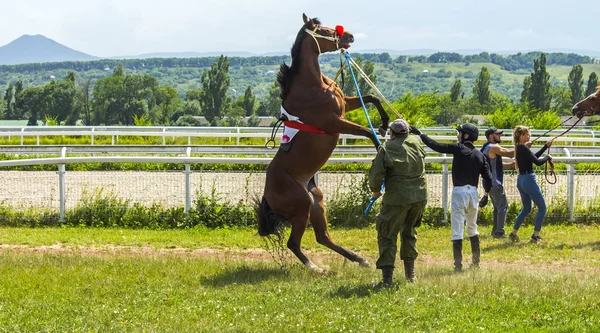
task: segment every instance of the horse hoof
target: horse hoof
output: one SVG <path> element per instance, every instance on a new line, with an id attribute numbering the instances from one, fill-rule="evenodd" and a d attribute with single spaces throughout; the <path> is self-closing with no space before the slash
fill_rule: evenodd
<path id="1" fill-rule="evenodd" d="M 359 261 L 359 267 L 361 267 L 370 268 L 371 266 L 367 260 L 362 259 L 362 260 Z"/>
<path id="2" fill-rule="evenodd" d="M 379 130 L 379 134 L 383 137 L 385 138 L 386 134 L 386 132 L 387 132 L 385 128 L 381 127 L 379 127 L 378 130 Z"/>
<path id="3" fill-rule="evenodd" d="M 324 271 L 323 269 L 315 265 L 315 264 L 311 262 L 307 264 L 306 265 L 306 266 L 310 271 L 318 273 L 323 273 Z"/>

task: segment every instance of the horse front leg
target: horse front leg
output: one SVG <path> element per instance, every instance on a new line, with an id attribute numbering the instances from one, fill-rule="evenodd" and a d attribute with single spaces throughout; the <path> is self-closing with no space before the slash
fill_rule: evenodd
<path id="1" fill-rule="evenodd" d="M 377 109 L 381 119 L 382 124 L 379 128 L 379 134 L 385 137 L 386 132 L 388 128 L 389 120 L 390 120 L 389 116 L 385 111 L 380 100 L 372 94 L 368 94 L 363 96 L 362 97 L 364 103 L 370 103 L 374 105 Z M 354 110 L 362 106 L 360 99 L 357 95 L 352 97 L 344 97 L 346 105 L 346 112 L 349 111 Z"/>
<path id="2" fill-rule="evenodd" d="M 332 113 L 329 117 L 316 117 L 310 118 L 311 122 L 306 121 L 306 123 L 314 124 L 317 127 L 328 133 L 350 134 L 365 137 L 370 139 L 378 150 L 380 143 L 376 136 L 370 129 L 342 118 Z"/>

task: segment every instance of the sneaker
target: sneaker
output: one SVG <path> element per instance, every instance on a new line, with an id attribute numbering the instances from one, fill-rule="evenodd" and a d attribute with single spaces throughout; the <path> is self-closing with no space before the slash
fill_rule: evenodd
<path id="1" fill-rule="evenodd" d="M 505 239 L 509 237 L 505 234 L 493 233 L 492 236 L 494 238 L 501 239 Z"/>
<path id="2" fill-rule="evenodd" d="M 531 237 L 531 242 L 536 243 L 543 240 L 542 239 L 538 234 L 538 236 L 534 235 L 533 235 Z"/>
<path id="3" fill-rule="evenodd" d="M 516 243 L 520 241 L 520 240 L 518 236 L 518 235 L 512 233 L 510 234 L 509 234 L 508 238 L 509 238 L 511 242 Z"/>

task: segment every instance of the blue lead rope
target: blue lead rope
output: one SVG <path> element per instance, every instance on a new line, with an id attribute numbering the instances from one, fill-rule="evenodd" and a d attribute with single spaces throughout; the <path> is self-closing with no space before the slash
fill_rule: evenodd
<path id="1" fill-rule="evenodd" d="M 367 120 L 370 128 L 374 135 L 379 145 L 381 145 L 380 141 L 371 122 L 370 117 L 368 113 L 361 94 L 352 66 L 350 62 L 350 56 L 348 52 L 344 52 L 348 67 L 350 70 L 351 75 L 356 88 L 357 94 L 360 100 Z M 370 198 L 370 202 L 364 212 L 365 215 L 368 215 L 377 198 L 373 197 Z M 383 192 L 385 188 L 385 184 L 382 183 L 381 192 Z"/>

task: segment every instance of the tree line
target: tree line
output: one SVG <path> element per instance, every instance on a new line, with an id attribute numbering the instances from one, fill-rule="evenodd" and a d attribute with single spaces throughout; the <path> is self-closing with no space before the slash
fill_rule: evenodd
<path id="1" fill-rule="evenodd" d="M 117 65 L 110 76 L 97 79 L 77 79 L 74 72 L 69 72 L 64 79 L 53 80 L 41 87 L 24 87 L 22 81 L 9 83 L 0 102 L 0 119 L 26 119 L 31 126 L 41 121 L 46 124 L 85 125 L 173 125 L 190 126 L 215 125 L 237 126 L 241 125 L 256 126 L 259 121 L 258 116 L 279 116 L 279 86 L 274 81 L 265 97 L 259 99 L 255 96 L 250 85 L 240 97 L 234 98 L 227 94 L 231 81 L 229 70 L 231 62 L 228 57 L 222 56 L 215 59 L 203 73 L 200 86 L 188 90 L 183 99 L 176 89 L 168 84 L 159 85 L 157 78 L 148 74 L 126 74 L 123 65 Z M 538 128 L 548 128 L 558 124 L 560 115 L 567 115 L 572 105 L 594 91 L 598 83 L 598 77 L 593 71 L 584 83 L 582 64 L 573 64 L 568 80 L 568 87 L 552 86 L 546 67 L 548 59 L 546 54 L 540 52 L 539 57 L 532 59 L 533 72 L 524 79 L 520 102 L 515 102 L 491 89 L 491 75 L 486 67 L 482 67 L 473 87 L 463 87 L 461 79 L 456 79 L 449 93 L 441 94 L 437 91 L 416 96 L 409 93 L 394 101 L 395 108 L 405 117 L 421 126 L 447 125 L 466 120 L 466 115 L 486 115 L 489 122 L 500 128 L 511 128 L 515 123 L 528 124 Z M 373 83 L 377 81 L 372 58 L 367 53 L 355 59 Z M 344 81 L 337 80 L 346 95 L 355 95 L 355 86 L 346 67 Z M 347 119 L 366 124 L 366 119 L 360 110 L 348 113 Z M 369 93 L 370 88 L 363 78 L 359 78 L 358 85 L 363 94 Z M 465 89 L 471 89 L 471 97 L 465 98 Z M 330 61 L 331 55 L 326 55 L 324 61 Z M 205 122 L 199 120 L 198 116 L 204 116 Z M 379 54 L 380 61 L 387 56 Z"/>
<path id="2" fill-rule="evenodd" d="M 131 69 L 163 67 L 167 68 L 188 67 L 200 68 L 207 67 L 218 61 L 220 57 L 200 57 L 198 58 L 160 58 L 138 59 L 108 59 L 89 61 L 73 61 L 42 63 L 34 63 L 11 65 L 0 65 L 0 72 L 13 73 L 28 73 L 40 71 L 50 72 L 59 69 L 78 71 L 111 69 L 120 65 Z M 388 53 L 353 53 L 353 57 L 376 63 L 493 63 L 508 71 L 515 71 L 521 69 L 530 69 L 533 60 L 540 57 L 541 52 L 535 52 L 519 53 L 511 55 L 502 55 L 494 53 L 482 52 L 476 55 L 462 55 L 458 53 L 444 52 L 438 52 L 428 56 L 411 56 L 401 55 L 394 58 Z M 290 56 L 276 56 L 232 57 L 227 58 L 231 66 L 245 66 L 276 65 L 291 61 Z M 593 59 L 588 56 L 584 56 L 572 53 L 547 53 L 547 65 L 557 65 L 572 66 L 578 64 L 593 64 Z M 325 54 L 320 57 L 320 63 L 336 61 L 340 56 L 333 54 Z"/>

